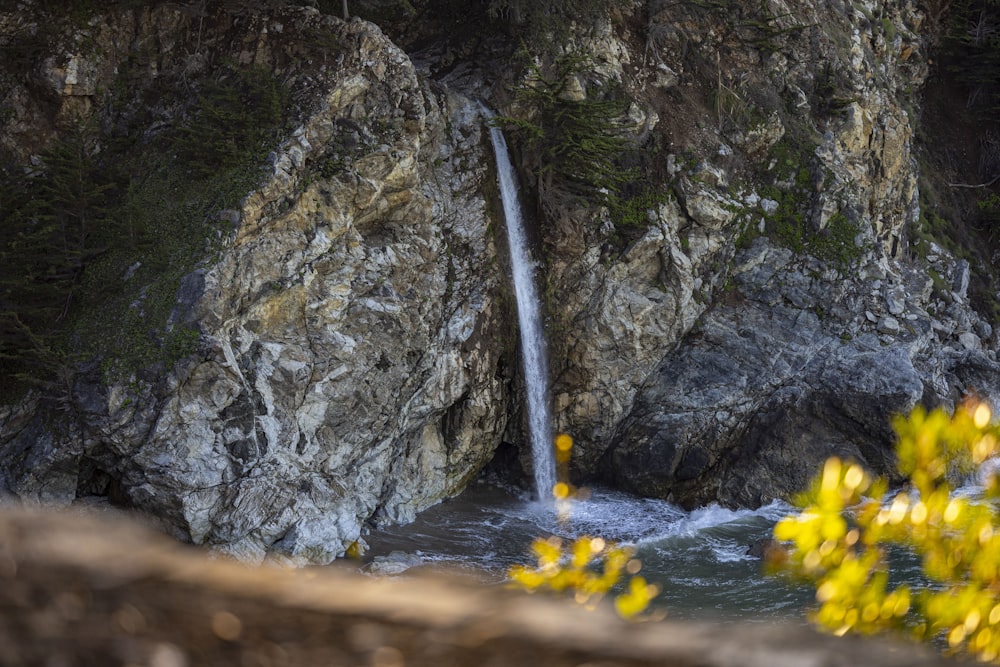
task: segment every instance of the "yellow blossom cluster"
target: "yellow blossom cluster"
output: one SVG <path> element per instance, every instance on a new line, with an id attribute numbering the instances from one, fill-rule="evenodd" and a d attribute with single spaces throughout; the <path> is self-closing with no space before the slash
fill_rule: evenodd
<path id="1" fill-rule="evenodd" d="M 800 499 L 801 512 L 781 520 L 774 529 L 775 539 L 786 543 L 786 548 L 772 552 L 771 564 L 804 577 L 815 585 L 818 605 L 811 617 L 820 626 L 837 634 L 902 631 L 924 641 L 943 640 L 952 652 L 966 652 L 983 661 L 1000 661 L 1000 524 L 994 500 L 1000 496 L 995 474 L 986 481 L 983 500 L 955 494 L 955 485 L 978 466 L 1000 453 L 1000 430 L 991 420 L 991 411 L 985 403 L 969 402 L 950 415 L 941 409 L 929 412 L 918 406 L 908 417 L 893 420 L 898 439 L 896 464 L 909 483 L 890 498 L 884 481 L 876 480 L 858 464 L 829 459 L 809 492 Z M 889 548 L 906 549 L 920 560 L 927 585 L 890 585 Z"/>
<path id="2" fill-rule="evenodd" d="M 537 557 L 537 566 L 513 566 L 509 572 L 512 581 L 527 590 L 534 591 L 542 589 L 570 593 L 579 604 L 594 605 L 626 575 L 630 576 L 626 592 L 615 597 L 614 604 L 619 614 L 626 618 L 631 618 L 644 611 L 659 591 L 655 585 L 648 584 L 638 573 L 641 565 L 634 557 L 631 549 L 607 543 L 604 539 L 584 536 L 568 543 L 557 537 L 535 540 L 531 549 Z"/>
<path id="3" fill-rule="evenodd" d="M 632 618 L 643 612 L 659 592 L 659 588 L 638 575 L 642 563 L 632 557 L 634 553 L 632 549 L 610 543 L 599 537 L 583 536 L 571 542 L 553 536 L 546 539 L 536 539 L 531 548 L 537 559 L 536 566 L 516 565 L 507 572 L 513 584 L 528 591 L 547 590 L 562 593 L 571 593 L 579 604 L 594 606 L 625 577 L 628 577 L 627 590 L 614 598 L 615 609 L 623 618 Z M 561 433 L 554 441 L 559 480 L 552 489 L 560 522 L 569 522 L 573 498 L 582 495 L 568 483 L 568 466 L 573 445 L 572 437 Z"/>

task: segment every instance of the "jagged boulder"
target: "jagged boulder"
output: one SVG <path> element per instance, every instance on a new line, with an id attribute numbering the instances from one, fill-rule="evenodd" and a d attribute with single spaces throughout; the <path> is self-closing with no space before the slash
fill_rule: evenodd
<path id="1" fill-rule="evenodd" d="M 677 349 L 646 379 L 603 462 L 614 482 L 641 494 L 667 498 L 689 507 L 716 500 L 731 506 L 758 506 L 776 498 L 786 498 L 805 487 L 829 455 L 855 460 L 880 474 L 896 478 L 890 416 L 907 412 L 918 403 L 954 405 L 971 390 L 993 398 L 1000 396 L 1000 364 L 982 353 L 948 348 L 948 339 L 934 334 L 940 323 L 915 303 L 911 303 L 907 318 L 890 332 L 882 326 L 884 319 L 859 315 L 879 307 L 882 295 L 857 291 L 864 283 L 815 279 L 790 267 L 793 255 L 761 239 L 737 256 L 737 273 L 727 301 L 706 313 Z"/>

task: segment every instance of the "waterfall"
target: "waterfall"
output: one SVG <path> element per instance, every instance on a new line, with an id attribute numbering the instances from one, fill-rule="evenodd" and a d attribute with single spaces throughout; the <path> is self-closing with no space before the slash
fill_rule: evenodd
<path id="1" fill-rule="evenodd" d="M 534 278 L 534 266 L 530 255 L 519 198 L 515 172 L 503 133 L 496 127 L 490 126 L 490 134 L 494 149 L 500 190 L 506 225 L 518 316 L 523 367 L 527 398 L 526 403 L 533 462 L 535 490 L 540 500 L 551 499 L 556 479 L 548 389 L 548 368 L 547 353 L 539 300 Z M 484 108 L 484 113 L 488 118 L 493 116 Z"/>

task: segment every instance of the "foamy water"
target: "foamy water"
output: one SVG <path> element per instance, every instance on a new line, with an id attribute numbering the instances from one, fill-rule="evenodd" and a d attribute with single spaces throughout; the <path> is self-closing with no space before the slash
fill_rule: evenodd
<path id="1" fill-rule="evenodd" d="M 666 501 L 640 498 L 614 491 L 594 489 L 588 499 L 573 502 L 567 518 L 560 517 L 550 503 L 541 503 L 522 493 L 476 484 L 461 496 L 424 512 L 413 525 L 383 530 L 369 537 L 372 549 L 368 558 L 383 557 L 395 550 L 415 555 L 426 565 L 446 565 L 477 573 L 483 582 L 502 583 L 510 565 L 531 563 L 530 543 L 536 538 L 554 535 L 569 539 L 587 535 L 633 546 L 643 565 L 642 575 L 663 589 L 656 604 L 674 618 L 801 618 L 813 591 L 765 574 L 760 560 L 747 554 L 750 544 L 769 535 L 776 520 L 793 509 L 784 503 L 773 503 L 758 510 L 735 510 L 711 506 L 688 512 Z"/>

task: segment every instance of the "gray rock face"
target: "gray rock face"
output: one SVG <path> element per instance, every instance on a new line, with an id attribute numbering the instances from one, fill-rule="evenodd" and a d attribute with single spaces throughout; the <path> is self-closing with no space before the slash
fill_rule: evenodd
<path id="1" fill-rule="evenodd" d="M 650 212 L 654 224 L 620 253 L 595 251 L 602 241 L 596 233 L 581 249 L 580 231 L 599 226 L 584 212 L 575 223 L 562 222 L 548 230 L 553 253 L 550 289 L 559 295 L 556 367 L 555 389 L 558 426 L 575 437 L 574 466 L 580 477 L 605 480 L 643 494 L 671 499 L 689 506 L 717 500 L 731 505 L 754 505 L 801 490 L 829 454 L 853 458 L 893 475 L 891 416 L 917 404 L 952 404 L 969 390 L 1000 400 L 996 379 L 989 373 L 970 374 L 965 362 L 998 370 L 994 351 L 978 337 L 989 325 L 967 306 L 968 266 L 937 247 L 931 255 L 934 269 L 952 289 L 946 295 L 933 292 L 927 266 L 904 255 L 908 233 L 918 217 L 917 166 L 911 154 L 912 127 L 902 101 L 926 76 L 919 16 L 909 1 L 887 4 L 895 40 L 857 12 L 836 4 L 796 0 L 782 3 L 781 27 L 790 31 L 765 56 L 744 42 L 721 42 L 726 15 L 665 2 L 646 2 L 647 52 L 632 57 L 634 81 L 657 82 L 663 66 L 677 73 L 677 87 L 705 85 L 696 68 L 686 70 L 684 55 L 693 43 L 707 52 L 726 51 L 713 66 L 712 95 L 733 92 L 740 101 L 709 118 L 688 106 L 689 116 L 650 94 L 648 116 L 661 119 L 657 130 L 673 150 L 665 159 L 677 198 Z M 847 260 L 817 260 L 809 249 L 783 250 L 781 235 L 766 231 L 765 219 L 782 218 L 802 237 L 830 238 L 831 228 L 849 221 L 853 235 L 844 234 L 834 251 Z M 816 92 L 825 85 L 823 66 L 839 72 L 835 86 L 854 100 L 833 112 Z"/>
<path id="2" fill-rule="evenodd" d="M 619 254 L 601 249 L 607 238 L 589 231 L 600 226 L 593 211 L 576 211 L 545 230 L 551 248 L 549 290 L 560 298 L 550 306 L 557 316 L 554 386 L 558 427 L 576 437 L 574 463 L 583 476 L 622 478 L 604 452 L 615 445 L 620 421 L 634 409 L 639 389 L 673 362 L 673 373 L 687 374 L 680 357 L 696 338 L 691 329 L 705 313 L 725 312 L 734 294 L 726 288 L 742 272 L 734 259 L 736 246 L 764 230 L 765 217 L 800 215 L 803 235 L 824 233 L 831 225 L 847 219 L 858 228 L 856 239 L 844 241 L 845 253 L 861 255 L 867 273 L 851 289 L 859 292 L 873 290 L 874 282 L 900 270 L 895 262 L 908 225 L 916 221 L 916 166 L 910 152 L 912 128 L 900 99 L 923 81 L 927 66 L 910 55 L 922 44 L 916 30 L 920 20 L 909 2 L 892 3 L 890 10 L 899 43 L 891 43 L 859 13 L 827 3 L 799 0 L 781 3 L 782 36 L 767 55 L 745 42 L 724 42 L 726 13 L 657 1 L 645 2 L 646 52 L 629 57 L 634 71 L 607 68 L 632 84 L 656 86 L 664 67 L 677 74 L 679 88 L 709 85 L 684 57 L 693 44 L 706 52 L 726 52 L 713 67 L 708 100 L 721 89 L 737 96 L 740 103 L 709 118 L 692 102 L 679 113 L 675 102 L 653 94 L 643 96 L 664 145 L 672 147 L 664 159 L 677 197 L 649 213 L 656 222 Z M 779 297 L 778 284 L 797 279 L 779 292 L 793 321 L 801 311 L 818 308 L 846 325 L 855 315 L 839 304 L 809 296 L 804 264 L 798 258 L 759 276 L 762 299 L 767 303 Z M 832 113 L 814 93 L 824 86 L 824 65 L 836 71 L 845 96 L 860 100 Z M 885 335 L 899 335 L 907 294 L 893 292 L 872 311 L 885 318 Z M 828 283 L 851 279 L 829 265 L 808 267 Z M 615 54 L 607 41 L 617 39 L 627 51 L 627 34 L 609 37 L 604 32 L 593 52 Z M 775 331 L 771 346 L 797 345 Z M 758 185 L 773 180 L 782 200 Z M 778 329 L 793 335 L 800 328 L 790 323 Z M 760 380 L 778 387 L 781 377 Z M 767 366 L 747 373 L 771 373 Z M 796 186 L 805 190 L 790 198 Z"/>
<path id="3" fill-rule="evenodd" d="M 717 308 L 706 314 L 676 353 L 669 355 L 642 388 L 607 457 L 616 482 L 641 493 L 670 498 L 688 506 L 715 500 L 734 505 L 758 505 L 776 497 L 785 497 L 804 487 L 826 457 L 833 455 L 860 461 L 878 472 L 892 474 L 890 415 L 908 411 L 919 401 L 955 401 L 970 382 L 984 392 L 996 391 L 996 378 L 973 378 L 963 369 L 963 354 L 937 355 L 933 343 L 920 333 L 931 329 L 928 316 L 908 321 L 907 328 L 890 339 L 871 331 L 871 322 L 856 337 L 843 333 L 841 321 L 773 299 L 761 289 L 761 273 L 773 270 L 774 260 L 765 260 L 752 271 L 738 276 L 739 304 Z M 821 282 L 813 282 L 806 293 L 814 308 L 838 297 L 848 303 L 854 299 L 850 293 L 832 294 Z M 759 242 L 751 251 L 778 255 Z M 980 356 L 978 361 L 996 372 L 998 365 Z"/>
<path id="4" fill-rule="evenodd" d="M 47 428 L 30 404 L 7 410 L 0 424 L 4 484 L 21 499 L 65 502 L 110 478 L 118 499 L 165 519 L 178 536 L 254 561 L 268 556 L 299 562 L 329 562 L 359 537 L 364 522 L 412 520 L 416 512 L 460 490 L 491 457 L 506 424 L 508 387 L 498 370 L 506 347 L 497 339 L 508 316 L 497 300 L 498 283 L 505 274 L 496 255 L 484 193 L 492 176 L 481 118 L 472 102 L 420 81 L 408 57 L 371 24 L 323 17 L 314 11 L 290 9 L 249 22 L 259 32 L 246 58 L 265 63 L 300 31 L 322 29 L 341 48 L 335 68 L 312 69 L 302 94 L 311 110 L 273 156 L 271 177 L 231 215 L 239 225 L 218 253 L 182 283 L 175 320 L 195 323 L 200 330 L 199 352 L 160 377 L 139 375 L 105 388 L 98 380 L 74 393 L 74 409 L 82 418 L 73 430 Z M 314 168 L 326 160 L 344 165 L 327 177 Z"/>
<path id="5" fill-rule="evenodd" d="M 962 393 L 961 374 L 953 372 L 960 356 L 929 358 L 934 349 L 920 332 L 931 329 L 929 316 L 909 321 L 907 329 L 888 339 L 861 315 L 856 336 L 846 333 L 843 320 L 818 312 L 824 305 L 838 302 L 848 307 L 864 301 L 848 280 L 838 285 L 811 279 L 793 270 L 791 253 L 760 239 L 736 258 L 750 269 L 736 275 L 732 305 L 719 306 L 704 315 L 677 351 L 667 356 L 645 383 L 620 428 L 606 461 L 616 482 L 639 493 L 668 498 L 689 506 L 717 500 L 730 505 L 753 506 L 802 490 L 829 455 L 857 460 L 880 472 L 892 474 L 892 436 L 888 416 L 909 411 L 920 399 L 953 400 Z M 944 366 L 953 374 L 939 388 L 931 385 Z M 801 303 L 790 303 L 792 291 Z M 981 386 L 994 389 L 995 380 Z"/>

